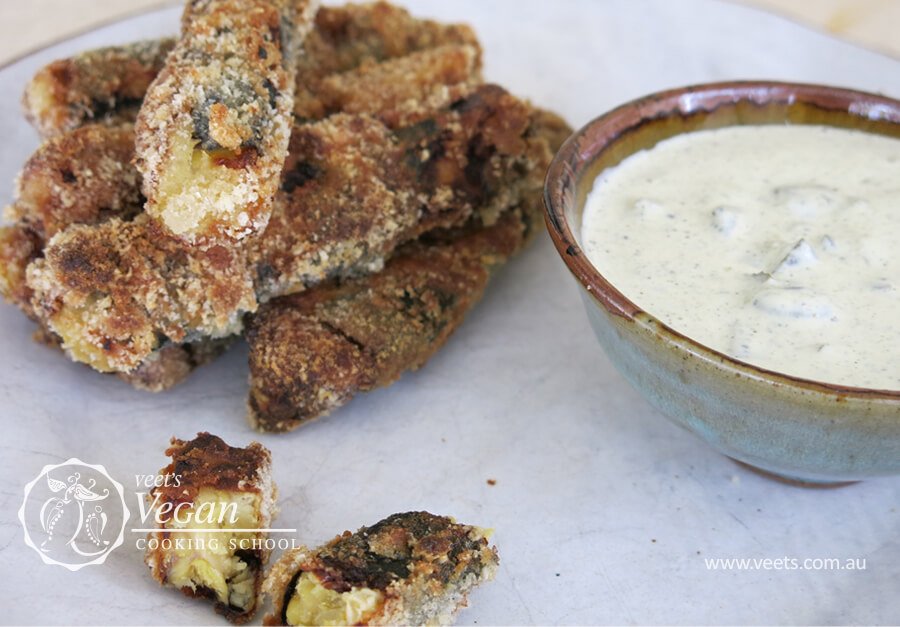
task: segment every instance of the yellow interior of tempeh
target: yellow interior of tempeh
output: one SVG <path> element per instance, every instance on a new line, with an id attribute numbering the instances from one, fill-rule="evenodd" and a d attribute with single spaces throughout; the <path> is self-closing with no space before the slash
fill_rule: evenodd
<path id="1" fill-rule="evenodd" d="M 365 624 L 383 602 L 383 594 L 379 591 L 367 588 L 353 588 L 348 592 L 340 593 L 326 588 L 314 574 L 305 571 L 298 579 L 294 592 L 287 606 L 286 617 L 288 625 L 320 625 L 324 626 Z"/>
<path id="2" fill-rule="evenodd" d="M 243 170 L 216 164 L 216 156 L 198 147 L 199 142 L 187 132 L 182 132 L 173 138 L 166 164 L 162 169 L 154 211 L 174 234 L 179 235 L 197 232 L 211 221 L 224 221 L 227 226 L 241 228 L 249 225 L 250 220 L 246 208 L 257 200 L 257 193 L 241 179 Z"/>
<path id="3" fill-rule="evenodd" d="M 249 548 L 249 542 L 259 537 L 259 533 L 218 531 L 230 529 L 253 529 L 259 526 L 260 495 L 249 492 L 231 492 L 209 488 L 201 488 L 194 500 L 192 508 L 183 510 L 180 516 L 183 522 L 171 520 L 165 526 L 169 529 L 209 529 L 209 532 L 193 533 L 173 533 L 170 537 L 181 539 L 183 546 L 174 548 L 167 553 L 167 582 L 177 587 L 188 587 L 194 590 L 201 586 L 213 590 L 219 602 L 243 609 L 251 608 L 255 601 L 255 569 L 233 553 L 241 548 L 242 539 L 245 548 Z"/>

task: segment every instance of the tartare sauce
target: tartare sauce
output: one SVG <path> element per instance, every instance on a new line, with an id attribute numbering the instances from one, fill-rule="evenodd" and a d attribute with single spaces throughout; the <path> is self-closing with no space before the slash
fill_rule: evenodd
<path id="1" fill-rule="evenodd" d="M 633 303 L 677 331 L 713 349 L 753 365 L 794 376 L 846 386 L 900 390 L 900 140 L 859 131 L 811 125 L 773 126 L 728 127 L 679 135 L 629 157 L 598 177 L 584 207 L 582 245 L 594 266 Z"/>

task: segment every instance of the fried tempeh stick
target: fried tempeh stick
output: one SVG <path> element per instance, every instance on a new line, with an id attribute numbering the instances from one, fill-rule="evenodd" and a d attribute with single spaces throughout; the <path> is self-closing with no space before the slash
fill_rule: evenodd
<path id="1" fill-rule="evenodd" d="M 27 283 L 34 291 L 33 303 L 40 320 L 62 339 L 62 347 L 72 359 L 85 363 L 102 372 L 129 372 L 136 368 L 155 351 L 169 341 L 177 343 L 196 341 L 202 337 L 221 338 L 240 332 L 242 313 L 255 310 L 256 301 L 245 251 L 217 245 L 203 250 L 187 247 L 164 231 L 144 213 L 129 223 L 115 218 L 96 225 L 75 225 L 53 237 L 45 249 L 45 255 L 29 265 Z"/>
<path id="2" fill-rule="evenodd" d="M 115 219 L 93 226 L 75 226 L 51 239 L 44 258 L 30 265 L 28 283 L 35 292 L 36 310 L 49 327 L 62 338 L 69 355 L 102 371 L 131 371 L 167 339 L 177 343 L 238 333 L 243 313 L 256 311 L 257 300 L 297 291 L 332 277 L 375 270 L 397 245 L 430 229 L 458 225 L 477 212 L 483 212 L 488 223 L 506 208 L 514 206 L 535 186 L 525 175 L 535 168 L 528 107 L 496 86 L 485 85 L 415 125 L 392 131 L 369 116 L 338 115 L 297 129 L 295 149 L 270 227 L 251 248 L 216 246 L 203 250 L 183 246 L 142 215 L 130 223 Z"/>
<path id="3" fill-rule="evenodd" d="M 276 299 L 262 306 L 249 324 L 245 335 L 250 347 L 250 374 L 249 421 L 256 430 L 272 432 L 290 431 L 341 406 L 358 393 L 392 384 L 407 370 L 416 370 L 438 351 L 483 294 L 493 267 L 500 265 L 525 243 L 527 228 L 518 210 L 505 212 L 493 227 L 471 226 L 466 233 L 446 242 L 413 242 L 392 258 L 381 272 L 335 284 L 327 284 L 302 293 Z"/>
<path id="4" fill-rule="evenodd" d="M 504 209 L 514 206 L 535 184 L 526 176 L 546 160 L 542 146 L 531 140 L 529 107 L 496 85 L 472 87 L 466 96 L 440 109 L 418 111 L 415 124 L 392 131 L 372 117 L 339 114 L 315 124 L 296 127 L 282 185 L 284 204 L 254 249 L 257 288 L 263 299 L 299 291 L 303 287 L 339 276 L 378 270 L 395 247 L 432 229 L 460 225 L 476 213 L 485 213 L 488 223 Z"/>
<path id="5" fill-rule="evenodd" d="M 31 291 L 25 283 L 26 266 L 40 256 L 48 239 L 71 224 L 92 224 L 114 215 L 129 217 L 139 212 L 142 198 L 139 192 L 137 173 L 129 162 L 133 153 L 134 134 L 130 125 L 114 126 L 88 125 L 48 140 L 27 160 L 16 182 L 14 203 L 5 209 L 5 216 L 14 225 L 0 227 L 0 293 L 32 318 Z"/>
<path id="6" fill-rule="evenodd" d="M 130 217 L 140 211 L 142 200 L 139 190 L 138 174 L 130 162 L 134 151 L 134 135 L 132 125 L 106 126 L 95 124 L 81 127 L 46 141 L 26 162 L 16 182 L 15 202 L 5 210 L 7 218 L 26 226 L 46 240 L 73 223 L 94 223 L 111 216 Z"/>
<path id="7" fill-rule="evenodd" d="M 136 121 L 136 163 L 142 175 L 147 212 L 173 234 L 189 243 L 206 244 L 240 239 L 264 229 L 272 212 L 272 201 L 287 152 L 296 76 L 297 55 L 303 39 L 310 29 L 317 4 L 314 0 L 193 0 L 186 4 L 181 37 L 148 91 Z"/>
<path id="8" fill-rule="evenodd" d="M 415 52 L 376 64 L 368 63 L 346 72 L 333 74 L 323 79 L 319 85 L 319 97 L 324 110 L 329 114 L 336 112 L 372 114 L 391 128 L 407 126 L 420 120 L 423 111 L 433 110 L 464 95 L 472 85 L 481 81 L 478 48 L 468 45 L 448 44 L 442 46 Z"/>
<path id="9" fill-rule="evenodd" d="M 166 454 L 173 460 L 158 475 L 166 478 L 166 485 L 154 487 L 147 497 L 159 531 L 149 533 L 145 558 L 153 577 L 161 584 L 180 588 L 187 596 L 211 598 L 215 603 L 215 610 L 236 624 L 244 624 L 255 614 L 263 578 L 263 569 L 271 552 L 265 543 L 276 509 L 276 488 L 271 478 L 271 453 L 256 441 L 244 448 L 228 446 L 220 437 L 200 432 L 193 440 L 185 441 L 173 438 Z M 178 532 L 189 528 L 191 533 Z M 168 537 L 170 546 L 163 542 Z"/>
<path id="10" fill-rule="evenodd" d="M 167 54 L 174 47 L 175 39 L 165 38 L 97 49 L 78 54 L 70 58 L 54 61 L 37 72 L 26 87 L 23 97 L 23 105 L 27 119 L 44 138 L 51 137 L 93 122 L 116 124 L 133 121 L 150 84 L 162 68 Z"/>
<path id="11" fill-rule="evenodd" d="M 346 532 L 322 547 L 312 550 L 303 547 L 287 552 L 273 567 L 264 584 L 264 593 L 273 600 L 274 610 L 263 619 L 266 625 L 449 625 L 455 614 L 467 604 L 468 593 L 478 585 L 494 578 L 499 561 L 496 548 L 489 545 L 490 530 L 457 523 L 453 519 L 424 512 L 407 512 L 393 515 L 369 527 L 363 527 L 355 533 Z"/>

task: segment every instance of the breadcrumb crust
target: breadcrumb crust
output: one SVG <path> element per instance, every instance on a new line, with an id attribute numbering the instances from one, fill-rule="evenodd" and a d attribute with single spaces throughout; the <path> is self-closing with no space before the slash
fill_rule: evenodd
<path id="1" fill-rule="evenodd" d="M 302 547 L 286 553 L 274 564 L 263 585 L 263 591 L 272 600 L 273 610 L 264 617 L 264 625 L 287 625 L 285 613 L 294 583 L 302 572 L 312 572 L 327 588 L 340 592 L 362 587 L 377 590 L 385 595 L 383 603 L 365 623 L 369 625 L 398 625 L 451 624 L 454 616 L 466 603 L 468 593 L 479 584 L 494 578 L 499 561 L 497 550 L 488 543 L 489 530 L 457 523 L 453 519 L 424 512 L 408 512 L 393 515 L 369 527 L 364 527 L 353 533 L 346 531 L 324 546 L 312 550 Z"/>

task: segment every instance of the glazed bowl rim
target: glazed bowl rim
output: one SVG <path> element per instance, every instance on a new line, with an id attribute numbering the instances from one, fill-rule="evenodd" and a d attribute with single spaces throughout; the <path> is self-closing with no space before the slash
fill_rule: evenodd
<path id="1" fill-rule="evenodd" d="M 796 376 L 750 364 L 713 349 L 683 334 L 642 309 L 623 294 L 589 261 L 567 219 L 564 191 L 567 185 L 577 188 L 581 173 L 608 147 L 615 144 L 626 132 L 652 120 L 681 114 L 711 112 L 720 107 L 746 101 L 761 105 L 778 102 L 790 104 L 799 96 L 801 101 L 819 98 L 846 101 L 850 106 L 833 109 L 877 120 L 887 120 L 900 126 L 900 100 L 860 90 L 815 84 L 775 81 L 729 81 L 699 84 L 660 91 L 625 103 L 593 119 L 570 136 L 553 158 L 546 174 L 543 194 L 546 224 L 555 248 L 565 264 L 581 285 L 608 313 L 621 317 L 659 336 L 668 344 L 752 379 L 834 397 L 900 404 L 900 391 L 840 385 Z M 693 108 L 695 96 L 713 96 L 717 94 L 731 97 L 708 109 Z M 582 141 L 594 134 L 602 136 L 601 140 L 591 142 L 588 150 L 579 152 Z M 656 111 L 655 115 L 633 113 L 648 109 Z"/>

